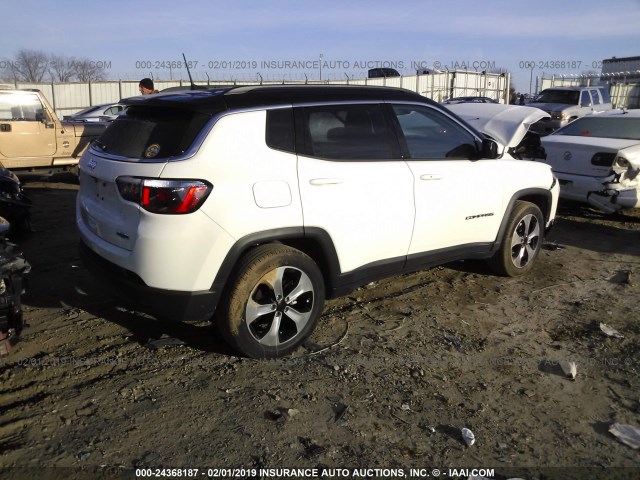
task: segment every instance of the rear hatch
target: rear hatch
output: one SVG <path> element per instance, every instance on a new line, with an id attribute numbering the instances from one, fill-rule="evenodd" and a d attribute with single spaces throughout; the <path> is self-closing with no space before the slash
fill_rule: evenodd
<path id="1" fill-rule="evenodd" d="M 133 106 L 111 124 L 94 144 L 83 155 L 80 162 L 80 191 L 78 197 L 78 213 L 84 226 L 105 242 L 127 250 L 134 249 L 141 215 L 139 204 L 125 199 L 122 195 L 131 195 L 131 181 L 126 188 L 123 179 L 149 178 L 160 178 L 167 162 L 189 158 L 197 151 L 199 135 L 211 119 L 211 114 L 176 108 L 145 106 Z"/>
<path id="2" fill-rule="evenodd" d="M 572 137 L 561 135 L 552 135 L 542 138 L 542 143 L 547 155 L 545 162 L 551 165 L 554 172 L 599 177 L 605 177 L 611 174 L 613 162 L 619 150 L 638 143 L 637 140 L 608 139 L 581 137 Z"/>

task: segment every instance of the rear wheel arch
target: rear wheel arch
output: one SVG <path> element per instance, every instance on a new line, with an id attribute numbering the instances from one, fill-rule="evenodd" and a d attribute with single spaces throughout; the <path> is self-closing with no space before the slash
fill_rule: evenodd
<path id="1" fill-rule="evenodd" d="M 238 240 L 229 251 L 218 271 L 211 288 L 214 291 L 219 292 L 216 309 L 221 298 L 228 294 L 229 288 L 229 280 L 237 269 L 242 259 L 252 250 L 266 244 L 281 244 L 298 250 L 310 257 L 317 265 L 323 277 L 326 292 L 331 291 L 340 273 L 339 263 L 336 251 L 330 236 L 325 230 L 317 228 L 305 229 L 301 227 L 293 227 L 260 232 L 249 235 Z"/>
<path id="2" fill-rule="evenodd" d="M 243 254 L 230 278 L 228 293 L 222 300 L 215 323 L 228 342 L 244 354 L 254 358 L 271 358 L 286 354 L 296 348 L 313 332 L 318 319 L 322 313 L 325 296 L 322 274 L 314 260 L 300 250 L 278 242 L 263 244 L 248 250 Z"/>

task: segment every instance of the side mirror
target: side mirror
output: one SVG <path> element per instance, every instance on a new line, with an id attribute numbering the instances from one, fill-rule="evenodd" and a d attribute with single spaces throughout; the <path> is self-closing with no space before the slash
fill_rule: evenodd
<path id="1" fill-rule="evenodd" d="M 481 149 L 482 158 L 493 159 L 498 158 L 498 144 L 494 141 L 490 139 L 485 138 L 482 142 L 482 151 Z"/>
<path id="2" fill-rule="evenodd" d="M 44 124 L 46 128 L 54 128 L 55 124 L 50 120 L 48 115 L 43 111 L 41 111 L 36 113 L 36 120 Z"/>

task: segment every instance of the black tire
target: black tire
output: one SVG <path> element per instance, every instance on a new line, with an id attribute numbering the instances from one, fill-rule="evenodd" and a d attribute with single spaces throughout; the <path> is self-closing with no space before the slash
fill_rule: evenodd
<path id="1" fill-rule="evenodd" d="M 489 261 L 490 267 L 498 274 L 511 277 L 522 275 L 532 269 L 535 260 L 538 255 L 543 242 L 544 228 L 544 218 L 540 210 L 535 204 L 524 201 L 516 201 L 510 215 L 500 248 Z"/>
<path id="2" fill-rule="evenodd" d="M 216 319 L 217 326 L 227 341 L 240 352 L 252 358 L 274 358 L 288 354 L 301 344 L 313 331 L 322 312 L 325 295 L 324 281 L 321 273 L 315 262 L 303 252 L 287 246 L 276 244 L 261 245 L 247 253 L 241 259 L 231 281 L 227 297 Z M 297 293 L 294 298 L 289 298 L 293 292 Z"/>

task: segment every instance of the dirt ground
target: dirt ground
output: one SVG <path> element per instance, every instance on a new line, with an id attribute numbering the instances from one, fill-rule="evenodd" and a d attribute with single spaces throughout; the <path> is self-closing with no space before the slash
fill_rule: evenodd
<path id="1" fill-rule="evenodd" d="M 144 478 L 153 472 L 168 478 L 285 478 L 323 477 L 327 478 L 470 477 L 484 469 L 488 478 L 640 478 L 639 453 L 608 433 L 612 423 L 640 425 L 640 314 L 640 211 L 610 218 L 576 205 L 564 205 L 532 274 L 512 280 L 492 275 L 480 262 L 462 262 L 376 282 L 343 298 L 328 302 L 318 328 L 307 345 L 285 359 L 257 361 L 239 357 L 225 345 L 210 325 L 164 323 L 121 308 L 103 293 L 79 261 L 74 214 L 76 184 L 34 183 L 25 186 L 33 202 L 34 232 L 17 240 L 32 266 L 28 291 L 23 298 L 26 328 L 10 355 L 0 359 L 0 475 L 4 478 Z M 576 361 L 576 380 L 567 379 L 557 362 Z M 624 338 L 607 337 L 600 329 L 601 321 L 622 333 Z M 464 426 L 475 434 L 475 444 L 467 447 L 460 432 Z M 303 468 L 320 470 L 304 472 L 261 470 Z M 196 472 L 155 470 L 164 468 L 200 469 Z"/>

